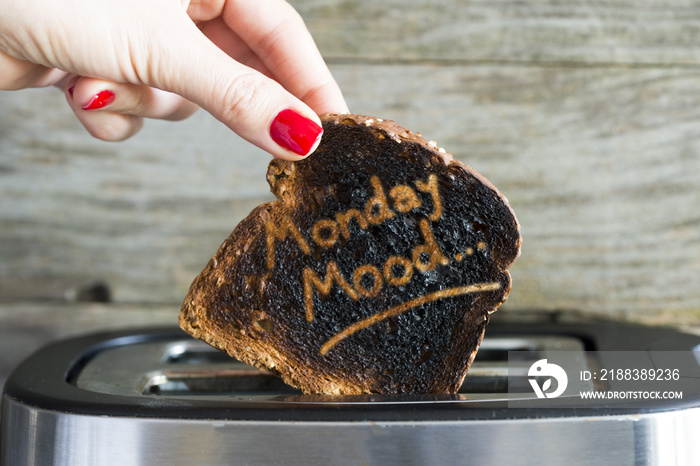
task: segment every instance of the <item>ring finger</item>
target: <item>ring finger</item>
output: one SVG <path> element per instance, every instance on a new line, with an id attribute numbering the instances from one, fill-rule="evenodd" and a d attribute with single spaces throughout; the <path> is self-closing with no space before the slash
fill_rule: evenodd
<path id="1" fill-rule="evenodd" d="M 124 140 L 139 131 L 143 124 L 143 118 L 152 118 L 170 120 L 180 120 L 188 117 L 198 109 L 196 105 L 177 95 L 146 86 L 112 82 L 88 77 L 74 77 L 65 84 L 66 97 L 75 114 L 91 135 L 101 139 L 111 141 Z"/>

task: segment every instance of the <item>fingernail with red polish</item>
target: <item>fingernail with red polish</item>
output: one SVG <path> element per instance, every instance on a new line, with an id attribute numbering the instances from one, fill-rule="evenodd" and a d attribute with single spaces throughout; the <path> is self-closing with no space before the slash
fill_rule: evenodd
<path id="1" fill-rule="evenodd" d="M 70 96 L 73 97 L 75 85 L 73 86 L 71 86 L 68 90 Z"/>
<path id="2" fill-rule="evenodd" d="M 111 103 L 115 100 L 115 96 L 114 92 L 107 90 L 103 90 L 97 94 L 91 99 L 89 103 L 82 107 L 83 110 L 93 110 L 102 108 Z"/>
<path id="3" fill-rule="evenodd" d="M 271 125 L 270 130 L 270 135 L 275 142 L 282 147 L 302 156 L 306 156 L 316 143 L 323 133 L 323 129 L 317 123 L 310 119 L 291 109 L 285 109 L 278 113 Z"/>

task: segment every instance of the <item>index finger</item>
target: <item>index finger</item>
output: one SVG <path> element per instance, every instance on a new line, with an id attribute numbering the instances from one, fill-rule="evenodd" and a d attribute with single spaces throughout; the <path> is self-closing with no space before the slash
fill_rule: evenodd
<path id="1" fill-rule="evenodd" d="M 188 12 L 211 15 L 218 11 L 225 22 L 250 48 L 273 74 L 278 82 L 291 93 L 303 101 L 319 114 L 348 112 L 347 105 L 337 84 L 330 72 L 301 17 L 291 5 L 282 0 L 271 0 L 262 2 L 258 0 L 199 0 L 191 2 Z"/>

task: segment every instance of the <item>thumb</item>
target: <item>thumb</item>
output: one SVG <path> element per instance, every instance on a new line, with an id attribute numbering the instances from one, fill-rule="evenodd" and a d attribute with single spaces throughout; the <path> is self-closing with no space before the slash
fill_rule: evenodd
<path id="1" fill-rule="evenodd" d="M 179 33 L 166 37 L 167 45 L 155 51 L 157 66 L 152 66 L 153 60 L 148 60 L 148 76 L 152 86 L 176 93 L 199 105 L 244 139 L 270 153 L 275 157 L 290 160 L 298 160 L 312 153 L 319 144 L 323 130 L 320 119 L 311 108 L 287 91 L 278 83 L 253 69 L 235 61 L 213 43 L 185 16 L 187 34 Z M 152 41 L 150 46 L 154 46 L 158 41 Z"/>

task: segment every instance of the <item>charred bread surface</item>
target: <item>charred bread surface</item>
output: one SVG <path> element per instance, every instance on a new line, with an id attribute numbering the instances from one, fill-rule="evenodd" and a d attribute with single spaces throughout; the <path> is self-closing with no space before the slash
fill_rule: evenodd
<path id="1" fill-rule="evenodd" d="M 235 229 L 193 283 L 183 305 L 179 320 L 183 330 L 244 362 L 280 375 L 287 383 L 307 393 L 326 394 L 397 393 L 454 393 L 459 389 L 480 344 L 491 313 L 506 300 L 512 286 L 508 268 L 519 254 L 521 239 L 518 222 L 505 197 L 483 177 L 426 140 L 393 122 L 364 115 L 322 115 L 324 134 L 315 154 L 299 162 L 272 160 L 266 177 L 277 200 L 258 206 Z"/>

